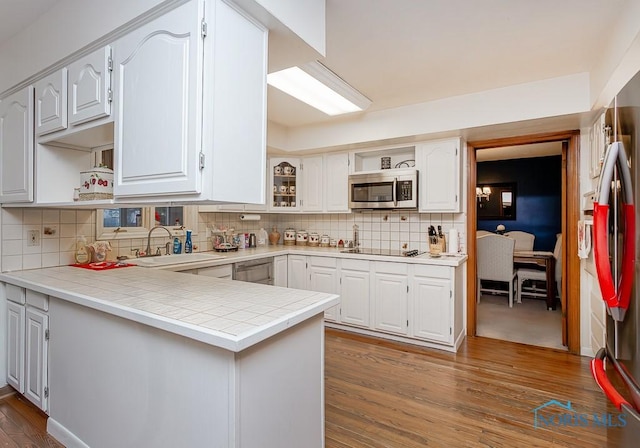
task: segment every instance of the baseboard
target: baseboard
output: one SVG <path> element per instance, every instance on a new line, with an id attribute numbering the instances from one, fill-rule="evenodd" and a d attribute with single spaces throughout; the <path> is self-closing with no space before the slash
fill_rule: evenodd
<path id="1" fill-rule="evenodd" d="M 67 448 L 91 448 L 72 433 L 66 428 L 52 418 L 48 418 L 47 423 L 47 432 L 59 442 Z"/>

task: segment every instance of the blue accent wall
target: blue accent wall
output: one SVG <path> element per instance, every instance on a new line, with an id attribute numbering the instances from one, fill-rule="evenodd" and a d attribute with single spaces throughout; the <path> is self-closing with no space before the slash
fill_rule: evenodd
<path id="1" fill-rule="evenodd" d="M 534 250 L 545 251 L 553 251 L 556 239 L 556 234 L 561 232 L 561 185 L 562 165 L 561 156 L 543 157 L 481 162 L 477 163 L 477 185 L 512 182 L 516 182 L 516 220 L 478 220 L 477 228 L 482 230 L 495 231 L 498 224 L 503 224 L 507 231 L 519 230 L 535 234 Z"/>

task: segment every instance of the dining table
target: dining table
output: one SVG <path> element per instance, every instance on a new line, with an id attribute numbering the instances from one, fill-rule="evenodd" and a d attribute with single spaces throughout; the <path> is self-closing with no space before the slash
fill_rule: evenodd
<path id="1" fill-rule="evenodd" d="M 533 265 L 543 267 L 546 273 L 546 304 L 548 310 L 556 310 L 555 289 L 555 259 L 552 252 L 546 251 L 514 251 L 514 267 L 530 267 Z"/>

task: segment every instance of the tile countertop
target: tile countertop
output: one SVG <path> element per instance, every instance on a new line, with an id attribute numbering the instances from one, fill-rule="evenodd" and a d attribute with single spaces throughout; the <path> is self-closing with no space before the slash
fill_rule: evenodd
<path id="1" fill-rule="evenodd" d="M 430 257 L 427 253 L 414 257 L 395 256 L 354 253 L 342 253 L 342 249 L 291 245 L 293 246 L 278 245 L 261 247 L 230 252 L 216 252 L 210 251 L 201 253 L 209 253 L 219 255 L 223 257 L 218 259 L 153 267 L 152 269 L 179 271 L 216 266 L 262 258 L 283 255 L 298 255 L 321 256 L 341 258 L 361 259 L 375 261 L 406 263 L 425 264 L 456 267 L 466 262 L 468 256 L 464 254 L 451 255 L 447 254 L 437 258 Z M 126 261 L 135 264 L 135 258 Z"/>
<path id="2" fill-rule="evenodd" d="M 74 303 L 180 335 L 231 351 L 238 352 L 285 330 L 339 303 L 339 296 L 335 295 L 255 284 L 165 271 L 139 267 L 130 267 L 101 271 L 94 271 L 66 266 L 6 273 L 0 273 L 0 280 L 62 299 Z"/>

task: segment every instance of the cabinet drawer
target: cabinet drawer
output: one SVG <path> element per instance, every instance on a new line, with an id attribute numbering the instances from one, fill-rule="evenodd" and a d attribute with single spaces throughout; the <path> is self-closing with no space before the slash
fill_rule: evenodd
<path id="1" fill-rule="evenodd" d="M 414 266 L 414 275 L 419 276 L 434 278 L 451 279 L 451 267 L 446 266 L 422 265 L 416 264 Z"/>
<path id="2" fill-rule="evenodd" d="M 352 270 L 359 271 L 369 271 L 370 267 L 368 260 L 344 259 L 342 259 L 341 264 L 342 269 Z"/>
<path id="3" fill-rule="evenodd" d="M 309 262 L 311 266 L 336 268 L 337 266 L 337 259 L 332 257 L 323 257 L 311 256 L 313 257 L 309 257 Z"/>
<path id="4" fill-rule="evenodd" d="M 197 274 L 201 276 L 205 276 L 219 278 L 232 278 L 232 267 L 231 263 L 226 265 L 199 269 L 198 270 Z"/>
<path id="5" fill-rule="evenodd" d="M 46 295 L 32 290 L 26 289 L 26 304 L 45 311 L 48 311 L 49 301 L 49 297 Z"/>
<path id="6" fill-rule="evenodd" d="M 376 273 L 402 274 L 407 275 L 407 263 L 379 262 L 374 262 L 374 268 Z"/>
<path id="7" fill-rule="evenodd" d="M 25 289 L 11 284 L 6 284 L 6 290 L 7 300 L 17 303 L 21 304 L 25 304 Z"/>

